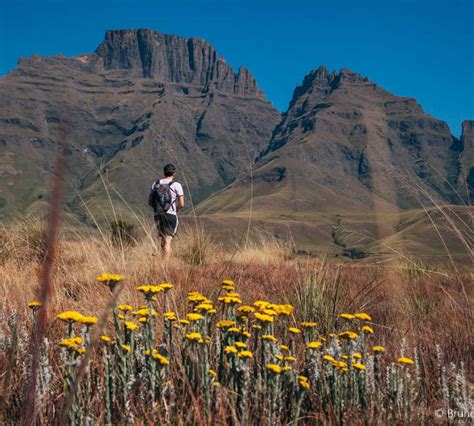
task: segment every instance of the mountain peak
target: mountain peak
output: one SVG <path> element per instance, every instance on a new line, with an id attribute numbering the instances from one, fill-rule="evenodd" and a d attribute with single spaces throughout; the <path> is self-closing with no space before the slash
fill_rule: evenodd
<path id="1" fill-rule="evenodd" d="M 197 85 L 207 89 L 212 87 L 225 92 L 244 95 L 263 97 L 262 92 L 258 89 L 255 79 L 247 69 L 241 67 L 237 74 L 225 61 L 207 41 L 196 37 L 188 38 L 165 34 L 149 29 L 124 29 L 120 30 L 108 30 L 102 42 L 96 50 L 96 54 L 102 58 L 105 70 L 125 70 L 135 77 L 150 78 L 176 83 L 184 83 Z"/>

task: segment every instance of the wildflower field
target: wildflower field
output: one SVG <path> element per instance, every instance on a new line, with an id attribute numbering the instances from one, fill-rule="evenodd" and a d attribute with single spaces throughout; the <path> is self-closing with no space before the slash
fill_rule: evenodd
<path id="1" fill-rule="evenodd" d="M 221 424 L 432 423 L 437 408 L 473 411 L 472 364 L 472 284 L 469 272 L 433 270 L 409 263 L 389 266 L 293 256 L 285 247 L 271 242 L 254 247 L 238 247 L 231 253 L 215 247 L 214 253 L 196 264 L 189 261 L 190 239 L 177 244 L 176 257 L 164 266 L 152 241 L 144 240 L 132 246 L 115 246 L 101 237 L 76 235 L 60 238 L 53 274 L 52 290 L 46 301 L 40 301 L 37 282 L 43 266 L 37 241 L 5 231 L 0 270 L 1 312 L 0 317 L 1 423 L 30 422 L 33 416 L 39 424 Z M 38 322 L 45 320 L 44 336 L 37 345 Z M 36 357 L 39 368 L 31 370 Z"/>

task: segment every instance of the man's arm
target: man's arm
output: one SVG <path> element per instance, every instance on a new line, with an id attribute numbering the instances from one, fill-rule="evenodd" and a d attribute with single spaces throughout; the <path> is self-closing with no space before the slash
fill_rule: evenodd
<path id="1" fill-rule="evenodd" d="M 182 210 L 180 209 L 184 208 L 185 202 L 184 195 L 182 195 L 177 197 L 177 210 Z"/>
<path id="2" fill-rule="evenodd" d="M 176 193 L 177 197 L 176 202 L 177 210 L 179 210 L 183 209 L 185 204 L 184 193 L 182 186 L 180 183 L 176 183 Z"/>

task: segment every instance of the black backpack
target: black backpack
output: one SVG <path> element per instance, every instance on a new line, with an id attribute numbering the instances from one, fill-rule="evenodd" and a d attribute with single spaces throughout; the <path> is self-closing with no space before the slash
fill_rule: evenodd
<path id="1" fill-rule="evenodd" d="M 166 213 L 170 209 L 172 202 L 171 185 L 174 181 L 169 182 L 171 183 L 162 184 L 158 181 L 153 184 L 152 190 L 149 195 L 148 203 L 150 207 L 154 209 L 155 213 Z"/>

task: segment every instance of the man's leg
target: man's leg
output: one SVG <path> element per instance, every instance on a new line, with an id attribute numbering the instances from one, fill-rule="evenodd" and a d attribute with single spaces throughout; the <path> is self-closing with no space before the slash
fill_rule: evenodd
<path id="1" fill-rule="evenodd" d="M 162 241 L 161 244 L 163 256 L 167 259 L 170 256 L 171 252 L 171 242 L 173 237 L 168 235 L 162 237 Z"/>

